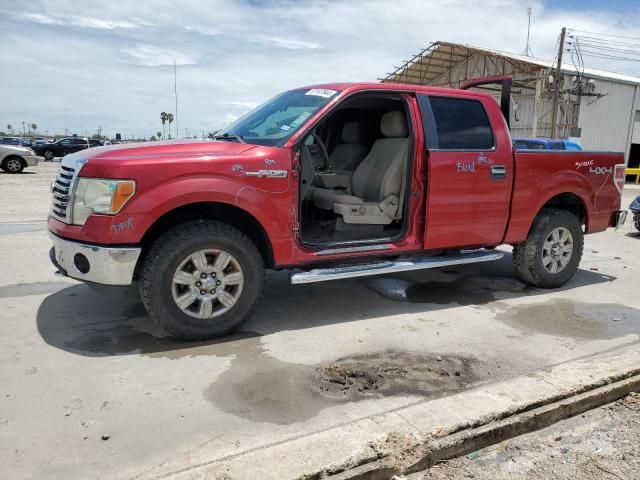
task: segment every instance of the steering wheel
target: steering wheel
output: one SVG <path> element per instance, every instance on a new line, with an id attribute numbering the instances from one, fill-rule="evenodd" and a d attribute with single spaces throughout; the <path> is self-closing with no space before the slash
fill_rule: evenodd
<path id="1" fill-rule="evenodd" d="M 328 170 L 332 167 L 329 166 L 329 157 L 328 152 L 324 143 L 317 134 L 316 132 L 312 132 L 311 134 L 319 146 L 323 156 L 324 160 L 324 166 L 323 170 Z M 316 170 L 320 170 L 317 167 Z"/>

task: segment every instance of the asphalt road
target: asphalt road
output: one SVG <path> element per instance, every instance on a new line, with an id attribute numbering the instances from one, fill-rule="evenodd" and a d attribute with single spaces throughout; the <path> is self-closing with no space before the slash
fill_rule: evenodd
<path id="1" fill-rule="evenodd" d="M 576 277 L 562 289 L 547 291 L 528 287 L 515 278 L 508 246 L 503 261 L 404 275 L 291 286 L 286 272 L 268 273 L 265 299 L 238 336 L 196 344 L 173 341 L 150 322 L 133 289 L 95 288 L 53 276 L 45 221 L 49 203 L 48 186 L 59 164 L 44 163 L 19 175 L 0 174 L 0 263 L 0 326 L 4 332 L 0 346 L 0 463 L 5 478 L 83 479 L 98 478 L 128 479 L 168 475 L 193 466 L 387 412 L 426 398 L 442 397 L 585 357 L 597 362 L 598 354 L 638 342 L 640 334 L 640 300 L 637 294 L 640 240 L 629 223 L 619 232 L 610 231 L 586 237 L 584 260 Z M 624 206 L 628 204 L 640 189 L 632 185 L 625 191 Z M 282 462 L 299 462 L 298 458 L 283 458 Z"/>

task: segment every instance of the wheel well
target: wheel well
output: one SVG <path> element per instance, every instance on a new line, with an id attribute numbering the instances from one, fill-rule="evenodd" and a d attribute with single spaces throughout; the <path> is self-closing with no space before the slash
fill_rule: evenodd
<path id="1" fill-rule="evenodd" d="M 226 223 L 236 228 L 249 237 L 261 253 L 267 267 L 273 266 L 274 262 L 271 244 L 267 235 L 262 226 L 253 216 L 242 209 L 228 204 L 211 202 L 189 204 L 177 208 L 160 217 L 147 231 L 141 240 L 142 253 L 138 265 L 142 264 L 142 260 L 150 247 L 159 236 L 169 229 L 184 222 L 198 220 L 215 220 Z"/>
<path id="2" fill-rule="evenodd" d="M 587 222 L 588 222 L 587 211 L 584 203 L 581 198 L 574 194 L 567 192 L 555 196 L 550 199 L 543 205 L 542 209 L 549 208 L 553 208 L 567 211 L 575 215 L 579 219 L 581 223 L 588 227 Z"/>

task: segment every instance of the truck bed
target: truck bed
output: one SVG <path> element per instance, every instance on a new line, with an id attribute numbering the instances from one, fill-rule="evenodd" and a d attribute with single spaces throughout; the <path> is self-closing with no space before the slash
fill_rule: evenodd
<path id="1" fill-rule="evenodd" d="M 561 151 L 529 150 L 521 151 L 515 150 L 514 155 L 514 179 L 510 220 L 505 238 L 505 243 L 516 243 L 524 240 L 535 216 L 542 207 L 558 195 L 575 195 L 576 207 L 581 203 L 586 214 L 585 224 L 586 232 L 591 233 L 602 231 L 613 225 L 615 213 L 620 207 L 621 194 L 624 178 L 616 184 L 616 171 L 624 171 L 624 154 L 619 152 Z"/>

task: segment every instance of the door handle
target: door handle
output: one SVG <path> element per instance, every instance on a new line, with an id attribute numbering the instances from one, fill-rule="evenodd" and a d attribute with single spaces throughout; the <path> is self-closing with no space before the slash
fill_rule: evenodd
<path id="1" fill-rule="evenodd" d="M 491 177 L 494 179 L 502 179 L 506 178 L 507 172 L 507 168 L 503 165 L 496 165 L 491 167 Z"/>

